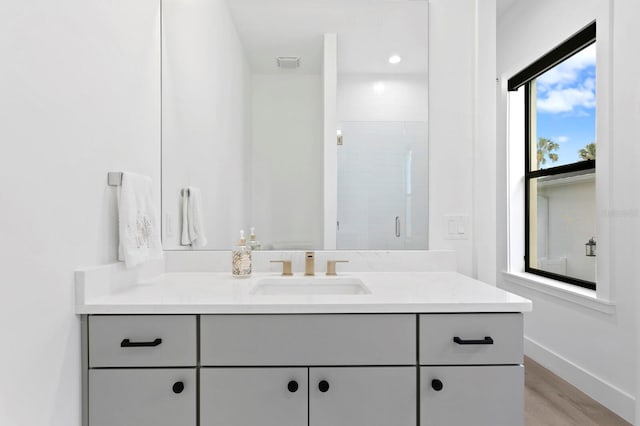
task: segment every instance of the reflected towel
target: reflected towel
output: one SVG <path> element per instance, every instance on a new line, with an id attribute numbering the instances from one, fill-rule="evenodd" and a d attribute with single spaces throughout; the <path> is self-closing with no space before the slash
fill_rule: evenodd
<path id="1" fill-rule="evenodd" d="M 190 245 L 193 247 L 205 247 L 207 243 L 202 216 L 202 196 L 199 188 L 193 187 L 188 187 L 182 190 L 182 221 L 181 244 L 185 246 Z"/>
<path id="2" fill-rule="evenodd" d="M 122 183 L 118 188 L 119 247 L 118 254 L 118 259 L 125 262 L 127 268 L 131 268 L 148 260 L 162 258 L 162 249 L 160 235 L 160 226 L 152 192 L 152 182 L 150 177 L 133 173 L 123 172 Z"/>

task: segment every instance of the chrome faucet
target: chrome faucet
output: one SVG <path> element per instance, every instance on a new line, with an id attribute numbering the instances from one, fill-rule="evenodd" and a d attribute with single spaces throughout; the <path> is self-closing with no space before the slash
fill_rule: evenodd
<path id="1" fill-rule="evenodd" d="M 307 276 L 314 276 L 315 274 L 315 264 L 314 266 L 315 257 L 314 252 L 305 252 L 305 271 L 304 275 Z"/>

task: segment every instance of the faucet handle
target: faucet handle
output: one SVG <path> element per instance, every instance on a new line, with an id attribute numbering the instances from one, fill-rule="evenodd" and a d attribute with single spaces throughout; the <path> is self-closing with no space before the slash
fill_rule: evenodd
<path id="1" fill-rule="evenodd" d="M 350 261 L 346 260 L 328 260 L 327 263 L 327 268 L 326 275 L 331 276 L 335 276 L 337 275 L 336 270 L 336 263 L 347 263 Z"/>
<path id="2" fill-rule="evenodd" d="M 274 263 L 282 263 L 282 276 L 291 276 L 293 275 L 292 270 L 292 261 L 290 260 L 272 260 L 269 262 Z"/>

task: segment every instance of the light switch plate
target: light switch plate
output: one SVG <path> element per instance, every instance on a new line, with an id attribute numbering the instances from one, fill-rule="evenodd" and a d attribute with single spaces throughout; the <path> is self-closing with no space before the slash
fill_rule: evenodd
<path id="1" fill-rule="evenodd" d="M 451 214 L 444 216 L 445 234 L 445 239 L 452 240 L 461 240 L 469 238 L 469 216 L 465 215 L 459 215 Z"/>

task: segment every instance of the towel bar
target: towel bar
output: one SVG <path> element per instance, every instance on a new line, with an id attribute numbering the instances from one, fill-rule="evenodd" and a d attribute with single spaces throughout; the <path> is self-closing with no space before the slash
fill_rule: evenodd
<path id="1" fill-rule="evenodd" d="M 121 186 L 122 184 L 123 172 L 108 172 L 108 185 L 111 186 Z"/>

